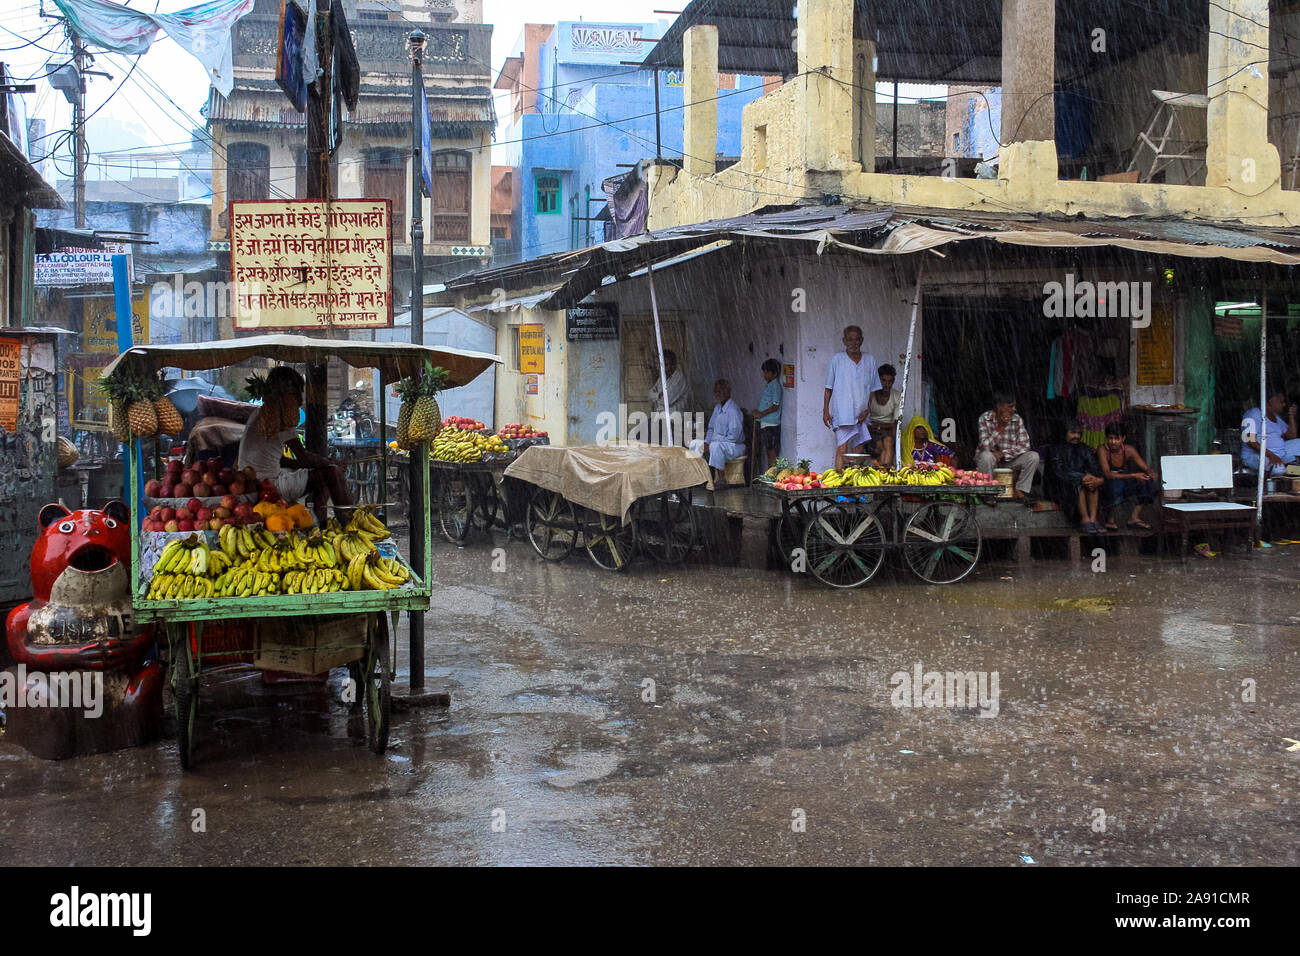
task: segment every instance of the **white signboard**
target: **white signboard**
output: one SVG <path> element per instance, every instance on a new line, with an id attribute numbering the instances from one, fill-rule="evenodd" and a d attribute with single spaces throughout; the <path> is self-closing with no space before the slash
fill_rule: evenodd
<path id="1" fill-rule="evenodd" d="M 94 284 L 113 284 L 112 261 L 114 255 L 128 255 L 127 274 L 130 279 L 132 266 L 130 245 L 123 243 L 106 243 L 102 250 L 67 248 L 35 257 L 35 285 L 64 287 Z"/>

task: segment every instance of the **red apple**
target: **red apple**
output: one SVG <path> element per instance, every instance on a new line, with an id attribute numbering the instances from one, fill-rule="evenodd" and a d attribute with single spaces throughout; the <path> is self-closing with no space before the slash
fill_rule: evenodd
<path id="1" fill-rule="evenodd" d="M 221 497 L 220 506 L 229 511 L 233 511 L 239 502 L 238 501 L 233 494 L 226 494 Z"/>
<path id="2" fill-rule="evenodd" d="M 167 532 L 174 533 L 181 530 L 179 523 L 175 518 L 172 518 L 167 521 L 164 526 L 164 530 Z"/>
<path id="3" fill-rule="evenodd" d="M 226 485 L 218 483 L 212 487 L 212 495 L 218 497 L 224 497 L 228 492 L 228 488 Z"/>
<path id="4" fill-rule="evenodd" d="M 180 482 L 185 484 L 192 485 L 198 481 L 200 477 L 199 473 L 192 469 L 187 469 L 181 473 Z"/>
<path id="5" fill-rule="evenodd" d="M 146 496 L 154 498 L 160 497 L 162 489 L 162 483 L 158 480 L 151 480 L 145 483 L 145 492 Z"/>
<path id="6" fill-rule="evenodd" d="M 185 506 L 190 512 L 192 516 L 199 508 L 203 506 L 203 502 L 196 496 L 189 499 Z"/>
<path id="7" fill-rule="evenodd" d="M 194 523 L 190 520 L 181 520 L 177 522 L 178 530 L 182 532 L 193 532 L 195 529 Z"/>
<path id="8" fill-rule="evenodd" d="M 213 510 L 213 516 L 228 520 L 233 514 L 233 510 L 224 506 L 219 506 Z"/>
<path id="9" fill-rule="evenodd" d="M 255 514 L 252 505 L 245 502 L 241 502 L 234 508 L 234 514 L 240 519 L 246 521 L 251 521 Z"/>
<path id="10" fill-rule="evenodd" d="M 218 476 L 214 471 L 208 470 L 203 473 L 201 477 L 202 483 L 212 486 L 218 483 Z"/>
<path id="11" fill-rule="evenodd" d="M 199 506 L 193 513 L 196 523 L 209 521 L 213 516 L 212 510 L 204 506 Z"/>
<path id="12" fill-rule="evenodd" d="M 228 490 L 231 495 L 238 496 L 243 495 L 246 490 L 245 483 L 241 480 L 237 479 L 230 483 Z"/>
<path id="13" fill-rule="evenodd" d="M 169 507 L 165 507 L 160 510 L 158 519 L 165 523 L 174 520 L 176 517 L 176 511 Z"/>
<path id="14" fill-rule="evenodd" d="M 275 503 L 279 500 L 279 495 L 277 491 L 273 490 L 264 490 L 259 493 L 259 501 Z"/>
<path id="15" fill-rule="evenodd" d="M 167 474 L 179 475 L 184 469 L 183 463 L 177 459 L 172 459 L 167 462 L 165 468 Z"/>
<path id="16" fill-rule="evenodd" d="M 183 482 L 175 485 L 171 494 L 165 497 L 187 498 L 192 494 L 192 485 Z"/>
<path id="17" fill-rule="evenodd" d="M 235 481 L 238 476 L 236 472 L 228 468 L 224 468 L 219 471 L 218 483 L 228 485 Z"/>
<path id="18" fill-rule="evenodd" d="M 204 482 L 200 482 L 193 486 L 193 494 L 198 497 L 205 498 L 212 495 L 212 487 Z"/>
<path id="19" fill-rule="evenodd" d="M 208 528 L 211 530 L 219 530 L 223 524 L 223 519 L 216 517 L 212 517 L 208 523 Z"/>

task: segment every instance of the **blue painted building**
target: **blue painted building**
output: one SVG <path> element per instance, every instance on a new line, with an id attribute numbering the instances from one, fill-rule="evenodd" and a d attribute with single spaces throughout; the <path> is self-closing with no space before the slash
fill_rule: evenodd
<path id="1" fill-rule="evenodd" d="M 649 46 L 639 38 L 659 36 L 667 24 L 562 22 L 553 26 L 528 24 L 519 40 L 520 54 L 509 58 L 497 78 L 496 88 L 514 91 L 513 111 L 500 111 L 507 116 L 496 141 L 505 147 L 512 178 L 511 258 L 519 261 L 570 248 L 580 248 L 605 239 L 604 223 L 596 218 L 606 206 L 601 182 L 656 154 L 655 73 L 623 64 L 641 59 Z M 718 160 L 723 164 L 740 154 L 741 110 L 763 93 L 763 77 L 722 74 L 718 90 Z M 679 72 L 661 72 L 658 76 L 659 95 L 658 154 L 670 159 L 681 158 L 683 89 Z"/>

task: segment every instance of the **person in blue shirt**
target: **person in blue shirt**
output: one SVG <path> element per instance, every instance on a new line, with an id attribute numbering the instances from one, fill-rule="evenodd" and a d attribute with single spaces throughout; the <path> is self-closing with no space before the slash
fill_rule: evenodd
<path id="1" fill-rule="evenodd" d="M 1265 406 L 1266 420 L 1259 407 L 1250 408 L 1242 418 L 1242 464 L 1256 472 L 1260 465 L 1260 431 L 1264 432 L 1264 450 L 1268 474 L 1277 475 L 1285 474 L 1286 466 L 1300 461 L 1300 430 L 1297 426 L 1297 405 L 1287 405 L 1287 394 L 1281 389 L 1274 389 L 1269 395 Z"/>
<path id="2" fill-rule="evenodd" d="M 760 447 L 766 451 L 768 469 L 773 468 L 780 449 L 781 406 L 783 395 L 783 389 L 778 379 L 780 372 L 780 364 L 776 359 L 768 358 L 760 367 L 766 383 L 757 409 L 751 410 L 751 418 L 760 424 Z"/>

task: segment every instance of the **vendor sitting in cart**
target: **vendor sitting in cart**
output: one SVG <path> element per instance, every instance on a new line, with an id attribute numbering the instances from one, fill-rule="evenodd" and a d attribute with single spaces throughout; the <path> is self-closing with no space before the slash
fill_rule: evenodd
<path id="1" fill-rule="evenodd" d="M 691 440 L 689 447 L 691 451 L 701 455 L 708 461 L 713 479 L 717 482 L 719 471 L 725 475 L 725 465 L 731 459 L 744 457 L 746 453 L 744 437 L 743 412 L 731 398 L 731 385 L 726 379 L 719 379 L 714 386 L 715 406 L 711 414 L 705 438 Z M 716 483 L 715 489 L 723 487 L 725 483 Z"/>
<path id="2" fill-rule="evenodd" d="M 314 454 L 305 449 L 296 429 L 304 393 L 305 381 L 297 371 L 287 366 L 278 366 L 268 374 L 264 404 L 249 417 L 239 449 L 238 468 L 252 467 L 260 480 L 271 479 L 285 501 L 297 501 L 308 491 L 312 499 L 317 523 L 322 526 L 328 517 L 327 504 L 334 503 L 337 520 L 346 525 L 351 518 L 354 504 L 346 485 L 344 466 L 331 458 Z M 295 426 L 266 436 L 258 421 L 264 415 L 278 415 L 278 422 L 294 422 Z M 287 447 L 292 457 L 283 455 Z"/>

